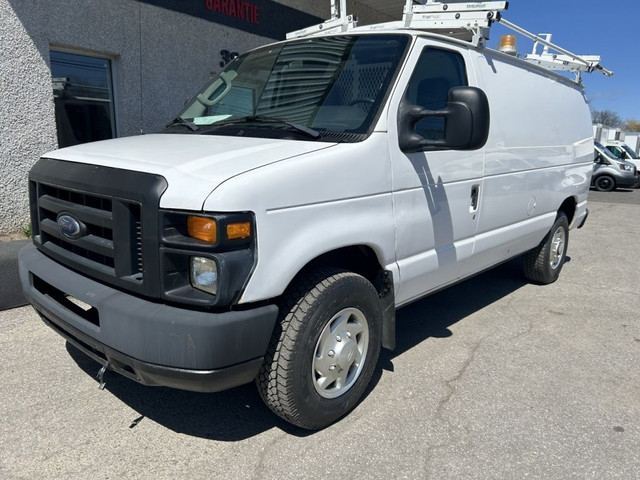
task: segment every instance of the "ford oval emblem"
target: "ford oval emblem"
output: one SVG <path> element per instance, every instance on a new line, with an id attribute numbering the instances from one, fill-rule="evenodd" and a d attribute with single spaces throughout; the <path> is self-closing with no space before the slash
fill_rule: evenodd
<path id="1" fill-rule="evenodd" d="M 71 239 L 76 239 L 80 237 L 82 233 L 82 226 L 80 222 L 70 214 L 62 213 L 57 218 L 57 224 L 60 231 L 63 235 Z"/>

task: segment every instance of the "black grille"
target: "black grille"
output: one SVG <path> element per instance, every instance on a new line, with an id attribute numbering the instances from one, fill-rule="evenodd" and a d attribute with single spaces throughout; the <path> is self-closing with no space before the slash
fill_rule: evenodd
<path id="1" fill-rule="evenodd" d="M 42 183 L 37 183 L 32 186 L 37 192 L 36 198 L 40 237 L 43 248 L 48 249 L 74 262 L 89 265 L 96 270 L 113 277 L 130 277 L 134 280 L 141 281 L 143 269 L 141 208 L 139 204 L 130 201 L 99 196 L 92 193 L 72 190 Z M 58 217 L 65 214 L 77 219 L 82 226 L 82 235 L 76 238 L 71 238 L 62 233 L 57 221 Z M 113 240 L 118 239 L 117 247 Z M 125 231 L 113 231 L 118 228 Z"/>
<path id="2" fill-rule="evenodd" d="M 160 294 L 159 254 L 158 250 L 159 200 L 167 185 L 164 177 L 146 173 L 44 158 L 39 160 L 30 171 L 30 203 L 34 244 L 45 254 L 68 267 L 99 281 L 146 296 L 157 298 Z M 61 218 L 64 214 L 71 218 Z"/>

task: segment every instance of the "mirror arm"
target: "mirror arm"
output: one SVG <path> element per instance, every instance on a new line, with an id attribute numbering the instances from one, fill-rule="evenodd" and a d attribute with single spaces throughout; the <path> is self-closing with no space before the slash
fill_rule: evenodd
<path id="1" fill-rule="evenodd" d="M 449 116 L 451 112 L 449 108 L 438 110 L 428 110 L 416 105 L 407 104 L 403 104 L 400 109 L 400 115 L 405 117 L 408 121 L 402 126 L 408 131 L 400 132 L 403 140 L 400 146 L 402 151 L 406 153 L 412 153 L 423 150 L 430 147 L 436 148 L 441 147 L 445 147 L 445 140 L 427 140 L 415 133 L 414 129 L 416 124 L 422 119 L 430 117 L 445 117 Z"/>

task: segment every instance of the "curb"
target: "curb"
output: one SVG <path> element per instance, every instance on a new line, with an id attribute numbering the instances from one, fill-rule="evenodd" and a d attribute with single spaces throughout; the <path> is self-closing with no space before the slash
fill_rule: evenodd
<path id="1" fill-rule="evenodd" d="M 0 311 L 25 305 L 27 304 L 27 300 L 25 299 L 19 277 L 18 264 L 18 251 L 25 245 L 29 243 L 29 240 L 16 240 L 7 242 L 0 242 Z"/>

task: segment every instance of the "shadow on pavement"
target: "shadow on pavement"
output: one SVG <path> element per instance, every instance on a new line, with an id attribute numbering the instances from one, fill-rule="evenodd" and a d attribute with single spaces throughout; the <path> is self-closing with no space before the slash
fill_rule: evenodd
<path id="1" fill-rule="evenodd" d="M 470 279 L 441 291 L 397 311 L 396 349 L 392 351 L 385 351 L 381 357 L 391 360 L 430 337 L 445 338 L 452 335 L 449 327 L 473 313 L 508 295 L 527 284 L 522 273 L 522 262 L 518 258 Z M 571 260 L 567 256 L 567 262 Z"/>
<path id="2" fill-rule="evenodd" d="M 198 393 L 162 387 L 149 387 L 138 384 L 114 372 L 107 371 L 104 378 L 106 385 L 104 394 L 108 391 L 141 415 L 142 419 L 131 418 L 130 429 L 147 418 L 175 432 L 197 437 L 221 441 L 236 441 L 252 437 L 275 427 L 295 436 L 303 437 L 313 433 L 291 425 L 275 416 L 263 403 L 254 385 L 249 384 L 219 393 Z M 75 348 L 72 344 L 67 343 L 67 351 L 73 359 L 88 375 L 95 377 L 99 369 L 100 365 Z M 99 385 L 96 379 L 96 390 Z"/>
<path id="3" fill-rule="evenodd" d="M 141 415 L 137 419 L 132 418 L 131 429 L 148 418 L 178 433 L 221 441 L 235 441 L 248 438 L 273 428 L 278 428 L 292 435 L 303 437 L 313 433 L 290 425 L 277 417 L 263 404 L 254 385 L 249 384 L 219 393 L 197 393 L 159 387 L 144 387 L 113 372 L 107 372 L 105 378 L 107 390 Z M 508 295 L 526 284 L 521 273 L 521 261 L 514 260 L 485 273 L 417 302 L 398 311 L 397 320 L 397 346 L 395 351 L 382 350 L 376 371 L 363 399 L 369 395 L 379 381 L 383 370 L 392 371 L 394 358 L 431 337 L 444 338 L 453 335 L 449 327 L 473 313 Z M 76 363 L 89 375 L 95 378 L 100 366 L 67 342 L 67 350 Z"/>

